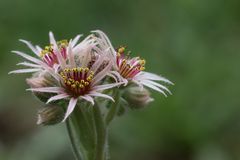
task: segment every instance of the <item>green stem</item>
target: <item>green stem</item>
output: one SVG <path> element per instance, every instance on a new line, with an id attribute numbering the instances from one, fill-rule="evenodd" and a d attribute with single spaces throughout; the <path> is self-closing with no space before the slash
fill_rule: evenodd
<path id="1" fill-rule="evenodd" d="M 66 123 L 68 132 L 72 145 L 73 150 L 76 158 L 76 160 L 106 160 L 107 158 L 107 129 L 106 125 L 104 121 L 104 118 L 100 109 L 102 107 L 97 104 L 95 106 L 91 106 L 87 105 L 76 106 L 75 109 L 71 115 L 68 119 Z"/>
<path id="2" fill-rule="evenodd" d="M 80 150 L 78 149 L 81 148 L 77 142 L 76 139 L 77 134 L 76 136 L 76 132 L 75 130 L 75 134 L 74 131 L 72 129 L 74 125 L 73 123 L 74 119 L 73 121 L 74 118 L 72 116 L 72 120 L 68 119 L 67 119 L 66 123 L 67 129 L 70 139 L 72 146 L 72 147 L 76 160 L 82 160 L 83 158 L 82 159 L 82 154 Z M 76 130 L 78 129 L 74 129 Z"/>
<path id="3" fill-rule="evenodd" d="M 115 89 L 114 96 L 115 102 L 111 102 L 110 105 L 109 110 L 106 116 L 106 124 L 109 125 L 112 120 L 113 120 L 119 109 L 120 105 L 120 99 L 121 95 L 120 91 L 116 90 Z"/>
<path id="4" fill-rule="evenodd" d="M 75 154 L 76 160 L 94 160 L 96 143 L 96 138 L 95 133 L 94 124 L 90 123 L 90 121 L 88 115 L 88 110 L 86 110 L 87 105 L 83 105 L 79 106 L 77 104 L 74 111 L 68 119 L 67 122 L 67 128 L 72 145 L 73 151 Z"/>
<path id="5" fill-rule="evenodd" d="M 94 107 L 94 115 L 96 127 L 97 135 L 97 139 L 96 156 L 96 160 L 106 160 L 108 155 L 107 152 L 107 127 L 105 123 L 103 118 L 104 118 L 101 112 L 100 107 L 102 107 L 97 104 Z"/>

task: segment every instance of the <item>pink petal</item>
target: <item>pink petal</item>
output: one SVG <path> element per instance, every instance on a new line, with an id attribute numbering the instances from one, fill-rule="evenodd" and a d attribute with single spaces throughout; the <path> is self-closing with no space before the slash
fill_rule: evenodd
<path id="1" fill-rule="evenodd" d="M 29 42 L 25 40 L 21 39 L 20 40 L 20 41 L 26 44 L 38 57 L 39 55 L 39 53 L 37 49 Z"/>
<path id="2" fill-rule="evenodd" d="M 85 96 L 80 96 L 80 97 L 89 102 L 93 105 L 94 105 L 94 101 L 93 98 L 87 95 L 83 95 Z"/>
<path id="3" fill-rule="evenodd" d="M 48 99 L 47 104 L 53 101 L 59 100 L 60 99 L 64 99 L 69 97 L 69 95 L 65 93 L 61 94 L 60 94 L 52 97 Z"/>
<path id="4" fill-rule="evenodd" d="M 65 68 L 66 64 L 66 62 L 65 62 L 63 57 L 58 48 L 56 41 L 52 32 L 50 30 L 49 35 L 50 42 L 53 46 L 53 48 L 56 53 L 57 58 L 59 63 L 61 67 L 61 68 Z"/>
<path id="5" fill-rule="evenodd" d="M 96 97 L 100 97 L 109 99 L 113 101 L 114 103 L 114 100 L 111 96 L 104 94 L 96 92 L 90 92 L 88 95 Z"/>
<path id="6" fill-rule="evenodd" d="M 13 74 L 22 73 L 30 73 L 39 71 L 42 69 L 36 68 L 32 69 L 22 69 L 16 70 L 9 72 L 9 74 Z"/>
<path id="7" fill-rule="evenodd" d="M 44 87 L 40 88 L 31 88 L 26 90 L 31 91 L 40 92 L 53 93 L 63 93 L 64 92 L 63 88 L 59 87 Z"/>
<path id="8" fill-rule="evenodd" d="M 167 97 L 167 96 L 164 91 L 163 91 L 157 87 L 149 83 L 143 82 L 142 83 L 142 84 L 148 87 L 161 93 L 166 97 Z"/>
<path id="9" fill-rule="evenodd" d="M 71 98 L 69 102 L 69 104 L 67 108 L 67 111 L 64 118 L 62 122 L 64 122 L 69 116 L 73 111 L 77 103 L 78 99 L 74 98 Z"/>
<path id="10" fill-rule="evenodd" d="M 76 66 L 73 53 L 72 50 L 72 43 L 70 40 L 69 45 L 67 50 L 69 59 L 69 63 L 72 68 Z"/>
<path id="11" fill-rule="evenodd" d="M 120 85 L 124 83 L 122 82 L 118 82 L 120 83 L 115 83 L 109 84 L 99 85 L 92 88 L 93 91 L 100 91 L 112 88 Z"/>
<path id="12" fill-rule="evenodd" d="M 78 35 L 72 40 L 71 47 L 74 47 L 75 46 L 82 35 Z"/>
<path id="13" fill-rule="evenodd" d="M 21 56 L 26 59 L 30 61 L 40 65 L 44 65 L 44 63 L 40 60 L 26 54 L 22 52 L 18 51 L 12 51 L 12 52 L 17 54 L 17 55 Z"/>
<path id="14" fill-rule="evenodd" d="M 100 81 L 105 77 L 112 67 L 112 63 L 110 61 L 109 64 L 100 72 L 94 77 L 92 81 L 92 85 L 94 85 L 98 83 Z"/>
<path id="15" fill-rule="evenodd" d="M 40 65 L 27 62 L 20 62 L 22 63 L 18 63 L 17 65 L 21 65 L 31 67 L 37 68 L 41 68 L 43 66 Z"/>
<path id="16" fill-rule="evenodd" d="M 138 77 L 139 75 L 139 79 L 153 80 L 166 82 L 167 83 L 174 85 L 172 82 L 165 78 L 161 76 L 151 73 L 142 71 L 143 72 L 141 72 L 136 76 Z"/>
<path id="17" fill-rule="evenodd" d="M 150 80 L 142 80 L 142 82 L 148 83 L 158 87 L 165 90 L 166 91 L 170 94 L 172 94 L 170 90 L 166 87 L 161 84 L 155 82 Z"/>

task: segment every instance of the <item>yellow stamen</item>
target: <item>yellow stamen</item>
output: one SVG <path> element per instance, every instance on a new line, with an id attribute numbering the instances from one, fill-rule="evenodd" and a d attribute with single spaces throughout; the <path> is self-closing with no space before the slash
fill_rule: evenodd
<path id="1" fill-rule="evenodd" d="M 119 48 L 118 49 L 118 53 L 121 54 L 125 51 L 126 48 L 125 47 L 121 47 Z"/>

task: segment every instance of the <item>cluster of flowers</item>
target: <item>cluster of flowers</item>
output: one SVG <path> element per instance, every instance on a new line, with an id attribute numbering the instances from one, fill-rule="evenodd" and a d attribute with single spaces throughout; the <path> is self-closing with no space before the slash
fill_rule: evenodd
<path id="1" fill-rule="evenodd" d="M 15 70 L 9 73 L 35 73 L 27 81 L 31 88 L 29 90 L 35 93 L 42 93 L 47 94 L 47 100 L 44 102 L 48 103 L 64 99 L 69 101 L 63 122 L 72 113 L 78 101 L 88 101 L 94 105 L 96 97 L 101 97 L 114 101 L 114 98 L 109 95 L 105 90 L 115 88 L 123 88 L 128 86 L 131 84 L 136 84 L 141 90 L 145 90 L 144 86 L 148 87 L 161 93 L 166 96 L 166 92 L 171 92 L 163 85 L 155 81 L 157 81 L 172 84 L 170 81 L 163 77 L 144 71 L 145 67 L 145 60 L 138 57 L 131 58 L 128 54 L 125 47 L 120 47 L 115 50 L 106 34 L 99 30 L 97 30 L 79 42 L 79 40 L 82 35 L 77 35 L 75 38 L 68 41 L 66 40 L 56 41 L 52 32 L 49 33 L 50 45 L 43 48 L 37 46 L 33 46 L 30 42 L 23 40 L 19 40 L 26 44 L 36 56 L 34 57 L 19 51 L 12 51 L 28 61 L 17 64 L 28 67 L 29 68 Z M 152 101 L 148 97 L 147 101 Z"/>

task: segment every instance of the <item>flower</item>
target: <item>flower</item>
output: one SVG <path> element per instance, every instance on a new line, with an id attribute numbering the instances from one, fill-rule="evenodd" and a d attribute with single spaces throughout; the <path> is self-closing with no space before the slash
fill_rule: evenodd
<path id="1" fill-rule="evenodd" d="M 37 114 L 37 124 L 40 125 L 53 125 L 59 123 L 63 120 L 64 116 L 64 112 L 63 108 L 60 107 L 55 105 L 48 105 L 44 107 L 39 110 Z"/>
<path id="2" fill-rule="evenodd" d="M 68 52 L 68 50 L 79 50 L 82 48 L 91 47 L 89 46 L 94 45 L 93 39 L 90 39 L 91 36 L 86 37 L 81 43 L 77 44 L 77 43 L 82 35 L 77 35 L 74 39 L 69 41 L 69 42 L 66 40 L 56 41 L 52 32 L 49 32 L 49 38 L 50 44 L 43 49 L 37 45 L 35 46 L 32 45 L 31 42 L 24 40 L 20 39 L 20 41 L 27 45 L 35 55 L 36 57 L 31 56 L 23 52 L 19 51 L 11 51 L 14 53 L 26 59 L 27 61 L 28 62 L 23 62 L 16 64 L 19 65 L 25 66 L 31 68 L 21 69 L 20 69 L 9 72 L 10 74 L 13 73 L 29 73 L 36 72 L 44 70 L 48 70 L 50 72 L 57 70 L 60 65 L 65 66 L 67 61 L 69 61 Z"/>
<path id="3" fill-rule="evenodd" d="M 123 96 L 124 98 L 128 103 L 130 108 L 135 109 L 139 109 L 143 108 L 148 105 L 148 104 L 154 100 L 154 99 L 150 97 L 150 92 L 145 88 L 141 88 L 138 86 L 130 86 L 132 87 L 127 87 L 127 89 Z"/>
<path id="4" fill-rule="evenodd" d="M 84 100 L 89 102 L 94 106 L 94 97 L 100 97 L 109 99 L 114 101 L 112 97 L 103 93 L 104 90 L 119 86 L 123 82 L 114 82 L 105 84 L 103 81 L 105 79 L 112 68 L 113 63 L 106 53 L 97 46 L 98 45 L 91 35 L 86 38 L 81 42 L 78 45 L 77 42 L 80 36 L 77 36 L 74 40 L 70 40 L 67 44 L 66 41 L 60 41 L 58 44 L 55 40 L 52 33 L 50 31 L 50 39 L 51 45 L 40 51 L 35 50 L 40 47 L 33 47 L 29 42 L 23 41 L 25 43 L 31 48 L 34 53 L 40 53 L 39 57 L 42 57 L 42 59 L 38 59 L 30 56 L 24 53 L 16 51 L 17 54 L 27 59 L 33 63 L 26 66 L 33 67 L 32 72 L 48 73 L 54 78 L 56 82 L 49 86 L 40 87 L 42 82 L 47 82 L 48 78 L 44 80 L 45 77 L 40 76 L 36 77 L 34 76 L 32 80 L 28 81 L 31 85 L 31 88 L 26 90 L 32 91 L 35 93 L 50 93 L 55 94 L 48 99 L 47 103 L 59 100 L 69 100 L 69 102 L 65 116 L 63 120 L 64 122 L 70 114 L 71 114 L 79 100 Z M 10 72 L 13 73 L 21 73 L 30 72 L 30 69 L 23 69 Z"/>
<path id="5" fill-rule="evenodd" d="M 140 58 L 141 57 L 135 57 L 131 58 L 129 55 L 129 51 L 126 55 L 126 47 L 121 46 L 117 49 L 114 49 L 109 39 L 105 33 L 101 31 L 97 30 L 93 32 L 97 35 L 96 41 L 97 40 L 100 45 L 100 49 L 101 48 L 108 51 L 108 54 L 111 58 L 114 64 L 113 65 L 113 69 L 109 74 L 113 76 L 118 78 L 118 81 L 122 81 L 126 85 L 130 83 L 134 83 L 138 85 L 142 88 L 145 86 L 161 93 L 166 96 L 168 95 L 165 92 L 171 93 L 167 87 L 162 84 L 155 82 L 157 81 L 162 82 L 173 85 L 173 83 L 167 79 L 161 76 L 149 72 L 145 72 L 145 65 L 146 61 L 145 60 Z"/>

